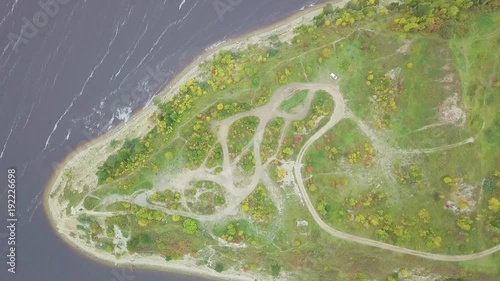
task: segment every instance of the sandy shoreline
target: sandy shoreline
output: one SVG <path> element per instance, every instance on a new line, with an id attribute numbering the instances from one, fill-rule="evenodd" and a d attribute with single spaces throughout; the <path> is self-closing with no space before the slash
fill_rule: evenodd
<path id="1" fill-rule="evenodd" d="M 127 122 L 119 125 L 102 135 L 77 148 L 62 161 L 54 171 L 45 188 L 43 206 L 49 220 L 58 235 L 64 240 L 67 245 L 88 257 L 111 266 L 131 267 L 131 266 L 198 276 L 220 280 L 263 280 L 268 278 L 260 275 L 256 272 L 242 272 L 229 269 L 220 274 L 205 265 L 199 266 L 194 258 L 186 258 L 182 260 L 166 262 L 161 256 L 131 255 L 126 255 L 118 259 L 113 255 L 97 248 L 77 238 L 70 236 L 70 231 L 76 231 L 76 222 L 71 218 L 67 218 L 64 214 L 65 206 L 59 203 L 56 196 L 49 196 L 54 192 L 59 192 L 58 187 L 64 183 L 64 173 L 69 170 L 73 172 L 77 171 L 76 178 L 95 174 L 95 168 L 103 162 L 111 152 L 109 150 L 109 144 L 112 140 L 129 138 L 143 135 L 155 126 L 148 118 L 157 110 L 153 104 L 148 104 L 141 110 L 133 114 Z M 207 51 L 196 59 L 180 73 L 162 90 L 156 96 L 163 100 L 176 94 L 180 86 L 186 83 L 188 79 L 195 77 L 200 73 L 199 64 L 208 59 L 221 50 L 245 48 L 249 44 L 262 44 L 268 41 L 268 37 L 275 34 L 279 36 L 281 41 L 289 41 L 293 36 L 293 29 L 302 24 L 312 22 L 312 18 L 318 14 L 324 4 L 299 12 L 279 22 L 236 38 L 225 41 L 213 49 Z M 337 1 L 336 6 L 343 6 L 347 1 Z M 88 163 L 87 159 L 100 159 L 92 163 Z M 81 169 L 83 163 L 86 168 Z M 93 179 L 96 184 L 97 179 Z"/>

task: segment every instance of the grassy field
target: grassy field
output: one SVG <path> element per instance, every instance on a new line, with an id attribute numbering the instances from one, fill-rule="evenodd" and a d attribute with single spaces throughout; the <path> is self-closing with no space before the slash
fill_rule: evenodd
<path id="1" fill-rule="evenodd" d="M 304 90 L 296 93 L 290 98 L 283 102 L 280 106 L 280 110 L 289 113 L 300 105 L 303 105 L 308 93 L 308 91 Z"/>
<path id="2" fill-rule="evenodd" d="M 383 140 L 389 151 L 399 150 L 404 152 L 377 156 L 378 150 L 367 163 L 365 146 L 371 146 L 371 141 L 351 121 L 342 121 L 311 148 L 305 158 L 310 177 L 307 184 L 312 199 L 323 218 L 337 229 L 414 249 L 451 254 L 472 253 L 498 245 L 499 234 L 487 230 L 488 199 L 498 196 L 499 191 L 483 192 L 483 180 L 499 169 L 499 140 L 491 138 L 498 132 L 497 118 L 499 105 L 497 92 L 498 54 L 487 50 L 488 46 L 499 45 L 500 35 L 494 23 L 499 21 L 498 14 L 476 16 L 472 20 L 470 37 L 457 38 L 447 41 L 435 36 L 413 36 L 402 39 L 400 35 L 383 34 L 384 40 L 401 44 L 391 46 L 377 40 L 376 32 L 358 31 L 346 39 L 338 59 L 347 61 L 347 53 L 356 58 L 357 62 L 339 70 L 342 88 L 356 116 L 371 123 L 377 134 L 377 141 Z M 386 104 L 377 100 L 381 92 L 377 89 L 379 76 L 389 75 L 393 69 L 399 69 L 396 79 L 392 79 L 394 86 L 396 108 L 383 109 Z M 443 120 L 443 106 L 448 98 L 456 96 L 456 106 L 466 118 L 455 120 Z M 475 138 L 473 143 L 446 148 L 448 144 L 458 143 L 471 137 Z M 412 151 L 439 148 L 436 152 L 405 154 L 404 150 Z M 388 123 L 381 127 L 377 119 L 379 114 L 387 115 Z M 371 165 L 372 161 L 386 163 L 388 158 L 390 166 Z M 382 81 L 382 87 L 391 91 L 391 82 Z M 371 52 L 358 51 L 360 45 L 366 45 Z M 442 181 L 448 176 L 454 179 L 449 185 Z M 340 61 L 332 61 L 328 69 L 333 69 Z M 362 160 L 352 164 L 352 159 Z M 385 195 L 381 200 L 378 192 Z M 363 63 L 364 60 L 378 63 Z"/>

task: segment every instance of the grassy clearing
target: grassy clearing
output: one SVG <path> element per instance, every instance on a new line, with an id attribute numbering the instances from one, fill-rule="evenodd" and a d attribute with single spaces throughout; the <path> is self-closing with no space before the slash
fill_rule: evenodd
<path id="1" fill-rule="evenodd" d="M 284 111 L 285 112 L 290 113 L 300 105 L 304 105 L 303 104 L 308 94 L 308 90 L 301 90 L 303 91 L 299 91 L 293 95 L 293 96 L 286 100 L 279 106 L 280 110 Z"/>
<path id="2" fill-rule="evenodd" d="M 241 153 L 245 147 L 249 145 L 249 142 L 259 124 L 260 119 L 256 117 L 245 117 L 240 119 L 239 119 L 232 124 L 229 129 L 228 139 L 227 137 L 230 156 L 233 159 Z"/>
<path id="3" fill-rule="evenodd" d="M 240 207 L 243 212 L 248 214 L 253 220 L 257 222 L 266 224 L 271 222 L 276 213 L 276 208 L 271 199 L 270 199 L 265 187 L 262 185 L 258 185 L 253 193 L 251 194 L 241 202 Z"/>
<path id="4" fill-rule="evenodd" d="M 263 138 L 260 149 L 261 153 L 261 158 L 264 162 L 269 158 L 276 153 L 279 145 L 279 138 L 284 128 L 285 120 L 282 118 L 275 118 L 267 123 L 265 130 Z"/>
<path id="5" fill-rule="evenodd" d="M 206 167 L 208 168 L 212 168 L 221 167 L 223 163 L 223 155 L 222 144 L 218 143 L 214 146 L 213 146 L 211 151 L 206 161 Z"/>
<path id="6" fill-rule="evenodd" d="M 290 160 L 295 159 L 300 149 L 306 141 L 307 137 L 311 136 L 325 124 L 333 112 L 334 108 L 334 104 L 333 100 L 329 94 L 323 91 L 319 91 L 315 93 L 309 109 L 308 113 L 304 119 L 293 122 L 287 130 L 282 148 L 277 157 L 280 160 Z"/>
<path id="7" fill-rule="evenodd" d="M 489 231 L 484 213 L 488 206 L 487 199 L 495 197 L 495 193 L 480 197 L 483 179 L 499 167 L 494 159 L 499 159 L 498 141 L 491 138 L 496 132 L 495 122 L 499 105 L 491 93 L 494 89 L 492 73 L 498 72 L 498 59 L 495 53 L 485 51 L 487 47 L 500 39 L 494 26 L 489 26 L 483 22 L 492 22 L 497 16 L 482 16 L 473 20 L 473 29 L 479 31 L 470 37 L 450 41 L 450 49 L 447 41 L 431 36 L 413 36 L 405 41 L 389 33 L 382 36 L 369 36 L 367 32 L 355 31 L 344 40 L 338 57 L 333 56 L 331 70 L 337 65 L 341 80 L 341 87 L 349 98 L 349 106 L 357 116 L 369 122 L 391 149 L 421 149 L 432 148 L 460 142 L 472 136 L 476 139 L 475 143 L 427 154 L 400 155 L 396 154 L 389 158 L 389 167 L 376 164 L 384 159 L 384 155 L 378 155 L 365 135 L 358 130 L 352 121 L 343 120 L 314 144 L 305 156 L 307 186 L 311 198 L 322 217 L 337 229 L 419 250 L 455 254 L 476 252 L 496 245 L 499 235 Z M 396 95 L 394 108 L 383 112 L 385 128 L 378 126 L 377 115 L 386 104 L 377 92 L 375 81 L 398 67 L 400 71 L 392 81 Z M 468 115 L 464 128 L 452 123 L 416 131 L 425 126 L 441 122 L 439 108 L 453 93 L 458 93 L 457 107 Z M 461 85 L 469 83 L 482 86 L 472 94 L 462 93 Z M 455 184 L 445 184 L 442 180 L 447 176 L 453 177 Z M 347 53 L 356 58 L 356 62 L 348 64 Z M 445 206 L 449 202 L 459 210 L 455 212 Z M 396 51 L 407 43 L 407 51 Z M 393 42 L 388 44 L 375 38 Z M 485 107 L 485 98 L 491 102 Z M 376 63 L 363 63 L 365 59 Z M 471 38 L 482 38 L 479 45 L 477 40 Z"/>
<path id="8" fill-rule="evenodd" d="M 199 181 L 194 183 L 194 187 L 185 191 L 184 196 L 188 203 L 188 207 L 193 213 L 200 214 L 212 214 L 216 212 L 216 207 L 222 206 L 226 203 L 224 193 L 224 188 L 216 183 L 209 181 Z"/>
<path id="9" fill-rule="evenodd" d="M 213 234 L 230 243 L 236 243 L 234 244 L 245 243 L 253 246 L 257 246 L 263 242 L 256 240 L 257 238 L 256 228 L 253 224 L 248 221 L 244 220 L 239 220 L 237 221 L 230 221 L 222 225 L 218 225 L 213 228 Z"/>

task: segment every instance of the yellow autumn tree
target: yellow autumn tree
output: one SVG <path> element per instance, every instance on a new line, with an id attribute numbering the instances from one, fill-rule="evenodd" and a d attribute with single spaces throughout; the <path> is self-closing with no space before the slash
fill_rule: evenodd
<path id="1" fill-rule="evenodd" d="M 472 220 L 467 216 L 462 216 L 456 221 L 456 225 L 461 229 L 467 231 L 471 229 Z"/>
<path id="2" fill-rule="evenodd" d="M 331 49 L 329 48 L 325 48 L 320 52 L 320 56 L 324 58 L 328 58 L 331 57 Z"/>
<path id="3" fill-rule="evenodd" d="M 430 216 L 427 210 L 426 209 L 422 209 L 420 210 L 419 210 L 418 214 L 419 218 L 423 220 L 424 223 L 429 223 L 430 217 Z"/>
<path id="4" fill-rule="evenodd" d="M 406 268 L 401 268 L 399 272 L 401 276 L 402 277 L 406 278 L 408 276 L 408 272 Z"/>
<path id="5" fill-rule="evenodd" d="M 488 208 L 488 209 L 495 212 L 499 210 L 500 210 L 500 202 L 497 198 L 493 197 L 487 202 L 489 203 Z"/>

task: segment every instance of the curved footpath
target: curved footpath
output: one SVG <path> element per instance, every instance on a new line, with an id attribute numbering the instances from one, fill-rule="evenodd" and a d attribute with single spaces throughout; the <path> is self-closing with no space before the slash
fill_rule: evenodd
<path id="1" fill-rule="evenodd" d="M 304 185 L 301 171 L 302 165 L 302 160 L 307 149 L 317 140 L 329 130 L 335 126 L 340 120 L 346 117 L 347 111 L 345 101 L 337 85 L 329 84 L 298 84 L 305 88 L 314 88 L 327 91 L 332 97 L 335 103 L 334 111 L 328 123 L 324 126 L 310 138 L 306 142 L 299 153 L 294 166 L 294 173 L 299 189 L 309 211 L 316 222 L 321 228 L 335 237 L 349 241 L 398 253 L 411 255 L 433 260 L 453 262 L 467 261 L 481 258 L 492 254 L 500 250 L 500 245 L 478 253 L 466 255 L 448 255 L 428 253 L 409 249 L 378 241 L 360 237 L 337 230 L 325 223 L 315 209 L 308 195 Z"/>

